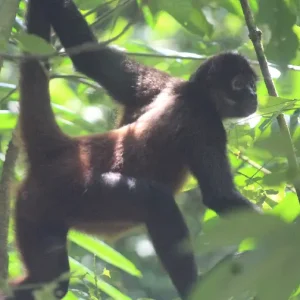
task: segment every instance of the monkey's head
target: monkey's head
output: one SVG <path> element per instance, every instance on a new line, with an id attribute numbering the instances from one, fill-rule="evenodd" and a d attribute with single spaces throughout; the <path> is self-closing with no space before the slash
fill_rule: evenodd
<path id="1" fill-rule="evenodd" d="M 257 76 L 247 60 L 242 55 L 231 53 L 224 53 L 212 57 L 203 63 L 189 81 L 199 84 L 207 90 L 210 99 L 208 100 L 213 102 L 218 112 L 222 118 L 233 118 L 246 117 L 255 112 L 257 108 L 257 99 L 256 88 Z"/>

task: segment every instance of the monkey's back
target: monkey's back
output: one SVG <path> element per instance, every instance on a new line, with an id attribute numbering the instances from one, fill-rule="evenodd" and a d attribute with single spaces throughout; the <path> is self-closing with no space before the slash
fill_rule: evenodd
<path id="1" fill-rule="evenodd" d="M 160 183 L 166 186 L 175 193 L 183 184 L 187 176 L 187 169 L 185 165 L 182 152 L 178 147 L 178 142 L 175 137 L 167 134 L 155 128 L 138 128 L 138 123 L 134 123 L 103 135 L 99 135 L 97 139 L 93 140 L 89 138 L 81 139 L 79 143 L 81 164 L 85 170 L 85 174 L 95 173 L 91 177 L 99 176 L 104 173 L 109 172 L 116 172 L 130 177 L 148 180 Z"/>

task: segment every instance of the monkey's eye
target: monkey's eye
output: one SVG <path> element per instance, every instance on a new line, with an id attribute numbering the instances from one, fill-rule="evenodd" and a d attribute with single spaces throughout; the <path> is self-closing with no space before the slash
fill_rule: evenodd
<path id="1" fill-rule="evenodd" d="M 245 88 L 246 84 L 246 83 L 244 78 L 240 76 L 236 76 L 232 81 L 232 89 L 235 90 L 240 90 Z"/>

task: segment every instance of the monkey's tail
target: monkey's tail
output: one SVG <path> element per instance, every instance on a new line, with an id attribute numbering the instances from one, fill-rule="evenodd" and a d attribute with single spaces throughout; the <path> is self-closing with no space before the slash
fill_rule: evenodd
<path id="1" fill-rule="evenodd" d="M 51 101 L 49 91 L 49 80 L 46 67 L 44 68 L 39 60 L 32 58 L 28 58 L 21 62 L 20 67 L 20 93 L 21 97 L 20 104 L 20 126 L 23 142 L 28 156 L 29 162 L 35 161 L 39 161 L 39 158 L 43 158 L 48 151 L 58 150 L 54 148 L 68 140 L 66 136 L 62 133 L 57 124 L 51 106 Z M 38 36 L 49 42 L 50 40 L 50 24 L 43 14 L 42 1 L 38 0 L 30 0 L 28 4 L 27 13 L 27 32 Z"/>

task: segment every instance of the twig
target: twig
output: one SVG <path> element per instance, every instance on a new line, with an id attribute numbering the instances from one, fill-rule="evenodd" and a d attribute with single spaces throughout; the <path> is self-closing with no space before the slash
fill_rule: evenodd
<path id="1" fill-rule="evenodd" d="M 252 160 L 246 156 L 244 155 L 239 151 L 229 148 L 228 151 L 236 157 L 256 169 L 256 172 L 249 177 L 247 178 L 251 179 L 259 172 L 261 172 L 265 174 L 265 175 L 269 175 L 273 173 L 268 169 Z M 290 191 L 295 193 L 296 192 L 294 186 L 289 184 L 287 184 L 287 189 Z M 244 173 L 243 175 L 245 176 Z"/>
<path id="2" fill-rule="evenodd" d="M 95 89 L 100 89 L 101 87 L 98 83 L 94 83 L 94 82 L 88 80 L 87 77 L 79 76 L 80 75 L 66 74 L 57 74 L 55 73 L 50 75 L 50 79 L 58 79 L 58 78 L 75 81 L 82 83 L 86 85 Z"/>
<path id="3" fill-rule="evenodd" d="M 9 97 L 17 91 L 17 88 L 12 88 L 4 97 L 0 99 L 0 105 L 6 101 Z"/>
<path id="4" fill-rule="evenodd" d="M 96 20 L 92 23 L 90 24 L 91 28 L 95 27 L 97 25 L 102 24 L 112 15 L 123 6 L 127 7 L 126 6 L 133 0 L 127 0 L 122 2 L 121 2 L 115 7 L 106 12 L 102 13 L 102 15 L 96 18 Z M 102 4 L 97 7 L 96 11 L 103 11 L 103 6 L 106 4 Z M 112 0 L 111 2 L 113 2 Z"/>
<path id="5" fill-rule="evenodd" d="M 253 44 L 257 57 L 264 80 L 268 91 L 269 95 L 277 97 L 278 95 L 275 86 L 271 77 L 269 69 L 268 64 L 264 51 L 262 43 L 262 32 L 256 27 L 253 15 L 251 9 L 249 5 L 248 0 L 240 0 L 243 12 L 248 29 L 249 33 L 249 37 Z M 295 188 L 299 203 L 300 201 L 300 185 L 299 170 L 299 166 L 295 152 L 290 133 L 288 126 L 286 122 L 282 113 L 277 116 L 277 120 L 282 136 L 284 145 L 286 146 L 286 152 L 288 163 L 289 169 L 289 173 L 293 178 L 293 184 Z"/>
<path id="6" fill-rule="evenodd" d="M 229 148 L 229 152 L 230 152 L 236 157 L 247 163 L 259 171 L 260 171 L 267 175 L 271 174 L 271 171 L 262 166 L 254 161 L 250 159 L 246 156 L 242 154 L 238 151 L 235 151 Z"/>

